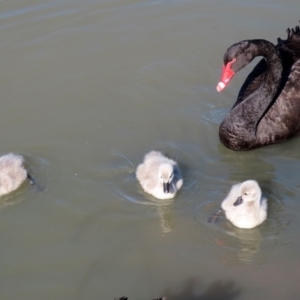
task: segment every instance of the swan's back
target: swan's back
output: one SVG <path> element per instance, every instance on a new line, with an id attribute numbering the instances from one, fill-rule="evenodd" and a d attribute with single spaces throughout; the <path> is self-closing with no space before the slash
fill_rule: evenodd
<path id="1" fill-rule="evenodd" d="M 172 166 L 176 166 L 176 162 L 166 157 L 161 153 L 157 151 L 151 151 L 145 155 L 143 163 L 138 166 L 136 173 L 137 178 L 143 180 L 151 180 L 157 182 L 158 176 L 157 178 L 158 174 L 159 167 L 163 164 L 167 164 Z"/>
<path id="2" fill-rule="evenodd" d="M 159 166 L 163 160 L 164 156 L 159 152 L 155 151 L 152 151 L 145 155 L 143 163 L 138 166 L 136 172 L 136 176 L 137 178 L 140 182 L 143 187 L 144 188 L 151 189 L 155 188 L 156 185 L 158 180 L 158 172 Z"/>

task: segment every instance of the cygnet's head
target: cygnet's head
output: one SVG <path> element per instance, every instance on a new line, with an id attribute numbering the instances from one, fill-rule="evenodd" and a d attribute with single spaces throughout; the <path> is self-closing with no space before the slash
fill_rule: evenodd
<path id="1" fill-rule="evenodd" d="M 243 182 L 241 186 L 240 187 L 239 196 L 235 202 L 234 201 L 234 206 L 237 206 L 243 203 L 244 202 L 251 202 L 261 198 L 261 190 L 258 184 L 255 180 L 250 180 Z"/>
<path id="2" fill-rule="evenodd" d="M 172 165 L 170 164 L 163 164 L 159 166 L 158 177 L 159 175 L 159 181 L 162 183 L 163 187 L 163 192 L 167 194 L 170 192 L 170 184 L 172 181 L 174 177 L 174 170 Z"/>

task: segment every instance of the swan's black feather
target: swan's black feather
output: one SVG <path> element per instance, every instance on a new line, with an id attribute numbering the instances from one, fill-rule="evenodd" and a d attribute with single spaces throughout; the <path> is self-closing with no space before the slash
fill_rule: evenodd
<path id="1" fill-rule="evenodd" d="M 297 136 L 300 132 L 300 28 L 298 26 L 293 29 L 287 29 L 287 40 L 282 40 L 279 38 L 276 46 L 264 40 L 253 40 L 243 41 L 232 46 L 227 50 L 224 56 L 224 63 L 231 61 L 233 57 L 236 58 L 236 63 L 232 65 L 236 72 L 245 66 L 256 56 L 263 56 L 264 58 L 259 62 L 248 76 L 242 86 L 235 104 L 220 126 L 219 136 L 223 144 L 229 148 L 235 150 L 248 150 L 271 144 L 283 142 L 293 137 Z"/>

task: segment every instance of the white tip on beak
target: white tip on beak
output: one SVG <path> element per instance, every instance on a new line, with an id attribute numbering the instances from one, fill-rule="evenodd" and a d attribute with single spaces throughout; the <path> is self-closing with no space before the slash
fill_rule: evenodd
<path id="1" fill-rule="evenodd" d="M 219 82 L 216 88 L 218 92 L 222 91 L 224 89 L 225 85 L 223 82 Z"/>

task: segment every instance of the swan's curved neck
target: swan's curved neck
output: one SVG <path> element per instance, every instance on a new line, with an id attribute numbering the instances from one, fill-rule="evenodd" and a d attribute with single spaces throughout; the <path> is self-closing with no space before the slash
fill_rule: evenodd
<path id="1" fill-rule="evenodd" d="M 266 61 L 267 67 L 266 71 L 263 74 L 265 80 L 262 81 L 261 87 L 265 84 L 267 83 L 269 77 L 273 82 L 273 86 L 269 85 L 268 87 L 270 90 L 270 87 L 274 86 L 276 91 L 277 89 L 281 79 L 283 68 L 279 53 L 279 52 L 273 44 L 265 40 L 251 40 L 250 43 L 253 47 L 255 49 L 253 58 L 259 56 L 260 56 L 264 57 Z"/>

